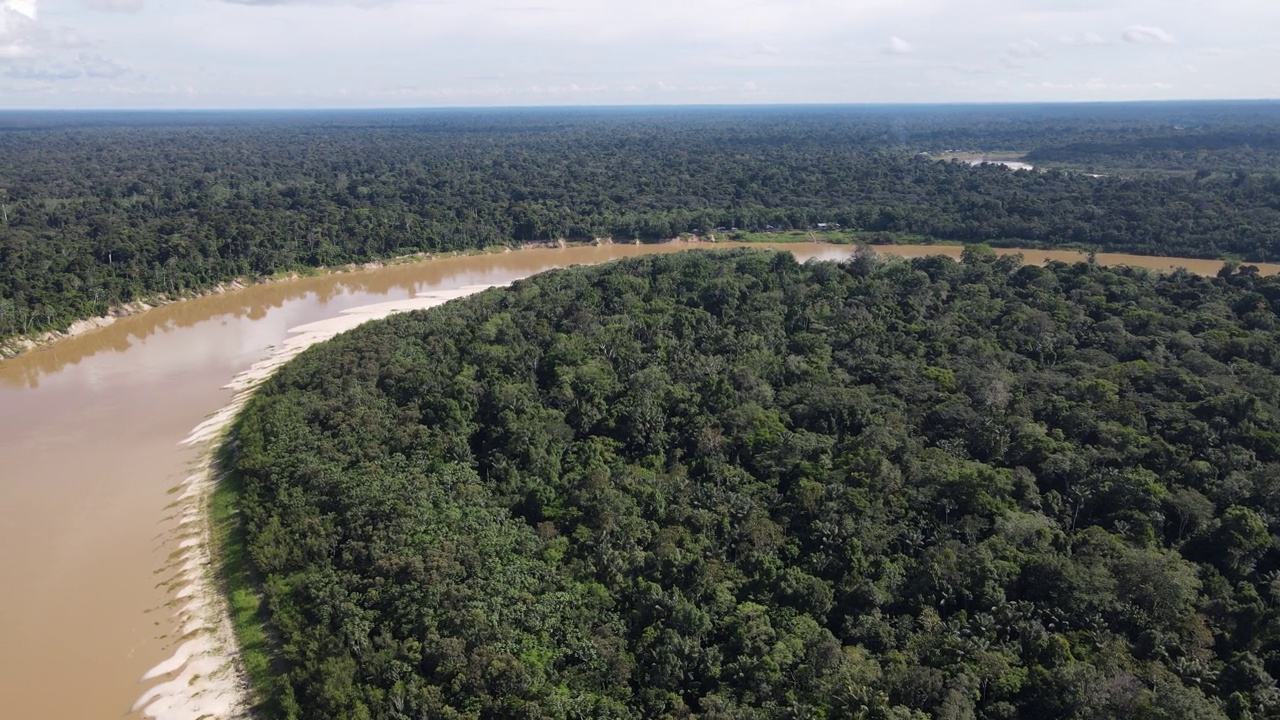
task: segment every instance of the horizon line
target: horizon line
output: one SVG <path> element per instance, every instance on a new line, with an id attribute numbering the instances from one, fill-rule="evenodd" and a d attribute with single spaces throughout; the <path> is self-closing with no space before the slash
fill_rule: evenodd
<path id="1" fill-rule="evenodd" d="M 175 113 L 228 112 L 339 112 L 400 111 L 404 112 L 458 110 L 567 110 L 769 108 L 858 108 L 912 107 L 931 108 L 1074 106 L 1165 105 L 1190 104 L 1280 104 L 1280 97 L 1269 98 L 1196 98 L 1174 99 L 1001 101 L 913 101 L 726 103 L 658 103 L 561 105 L 547 104 L 493 105 L 365 106 L 270 107 L 266 106 L 172 107 L 0 107 L 0 114 L 15 113 L 136 112 Z"/>

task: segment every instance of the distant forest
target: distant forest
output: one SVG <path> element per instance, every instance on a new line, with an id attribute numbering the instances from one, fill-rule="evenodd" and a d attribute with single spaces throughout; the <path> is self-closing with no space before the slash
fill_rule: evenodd
<path id="1" fill-rule="evenodd" d="M 688 252 L 548 273 L 426 312 L 397 315 L 310 349 L 271 378 L 243 413 L 226 450 L 241 527 L 232 555 L 248 564 L 232 593 L 243 619 L 267 623 L 245 655 L 270 717 L 342 720 L 593 718 L 952 720 L 1256 720 L 1280 716 L 1280 336 L 1280 279 L 1239 268 L 1213 277 L 1056 263 L 1041 268 L 970 246 L 959 263 L 942 257 L 882 262 L 862 251 L 845 263 L 799 263 L 787 252 Z"/>
<path id="2" fill-rule="evenodd" d="M 233 278 L 378 259 L 399 254 L 464 250 L 530 241 L 611 239 L 652 241 L 680 235 L 839 225 L 858 240 L 979 242 L 1028 247 L 1062 246 L 1192 257 L 1280 261 L 1280 104 L 1256 102 L 1109 105 L 448 111 L 315 113 L 0 113 L 0 339 L 65 325 L 139 297 L 187 294 Z M 1024 172 L 931 159 L 944 151 L 1018 151 L 1047 171 Z"/>

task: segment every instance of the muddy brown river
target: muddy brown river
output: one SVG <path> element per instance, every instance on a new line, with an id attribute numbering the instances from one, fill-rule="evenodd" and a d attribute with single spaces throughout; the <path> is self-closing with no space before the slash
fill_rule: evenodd
<path id="1" fill-rule="evenodd" d="M 142 675 L 172 655 L 183 640 L 175 622 L 178 537 L 174 490 L 198 463 L 197 451 L 179 444 L 197 425 L 229 402 L 230 392 L 222 387 L 281 343 L 293 327 L 332 317 L 344 309 L 411 297 L 422 292 L 505 282 L 551 268 L 689 248 L 674 244 L 523 250 L 509 253 L 451 258 L 253 286 L 240 291 L 171 304 L 0 363 L 0 587 L 0 718 L 82 719 L 142 717 L 130 707 L 155 681 L 142 682 Z M 1166 269 L 1177 265 L 1201 273 L 1217 272 L 1218 262 L 1100 254 L 1098 262 Z M 842 258 L 853 248 L 807 244 L 782 246 L 803 258 Z M 958 257 L 961 248 L 898 246 L 879 250 L 905 256 L 943 253 Z M 1023 250 L 1027 262 L 1084 259 L 1077 253 Z M 1280 266 L 1259 266 L 1266 275 L 1280 272 Z"/>

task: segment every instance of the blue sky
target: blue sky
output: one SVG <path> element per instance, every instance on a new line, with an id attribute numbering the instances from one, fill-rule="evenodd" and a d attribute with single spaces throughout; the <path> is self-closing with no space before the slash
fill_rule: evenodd
<path id="1" fill-rule="evenodd" d="M 0 108 L 264 108 L 647 104 L 1078 101 L 1280 97 L 1280 3 L 1276 0 L 757 0 L 186 0 L 0 0 Z"/>

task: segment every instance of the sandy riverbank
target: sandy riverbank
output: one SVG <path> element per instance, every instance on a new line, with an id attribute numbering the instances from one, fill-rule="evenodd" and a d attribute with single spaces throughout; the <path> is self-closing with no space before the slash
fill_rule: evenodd
<path id="1" fill-rule="evenodd" d="M 0 465 L 0 506 L 8 511 L 0 527 L 0 575 L 22 579 L 21 591 L 7 594 L 2 607 L 22 623 L 0 623 L 0 694 L 7 717 L 46 717 L 53 697 L 62 717 L 143 719 L 142 711 L 129 712 L 146 688 L 175 679 L 180 667 L 145 682 L 139 679 L 197 635 L 185 635 L 177 612 L 193 598 L 174 598 L 189 583 L 181 568 L 191 557 L 181 543 L 199 539 L 202 516 L 179 513 L 191 499 L 177 500 L 201 462 L 201 448 L 180 444 L 189 433 L 233 399 L 223 386 L 290 339 L 288 330 L 336 316 L 344 310 L 470 285 L 504 285 L 516 278 L 563 267 L 686 250 L 690 244 L 645 245 L 604 244 L 575 247 L 475 254 L 304 276 L 288 282 L 257 283 L 238 291 L 170 303 L 0 363 Z M 805 244 L 785 246 L 800 257 L 839 260 L 852 252 L 852 247 Z M 209 510 L 217 510 L 213 542 L 222 542 L 227 508 L 215 492 Z M 64 693 L 70 677 L 76 678 L 76 692 Z M 161 693 L 152 691 L 141 707 L 149 706 Z"/>
<path id="2" fill-rule="evenodd" d="M 109 326 L 122 318 L 143 313 L 157 307 L 202 297 L 240 290 L 251 285 L 294 280 L 304 276 L 315 276 L 383 268 L 392 265 L 409 264 L 442 258 L 512 251 L 509 246 L 496 246 L 473 251 L 455 251 L 432 254 L 421 252 L 362 263 L 309 268 L 304 272 L 288 272 L 266 277 L 241 277 L 203 290 L 187 292 L 176 296 L 156 295 L 111 307 L 105 315 L 77 320 L 64 330 L 54 330 L 0 340 L 0 360 L 16 357 L 29 351 L 50 346 L 58 342 L 98 329 Z M 561 244 L 532 244 L 528 247 L 565 247 Z"/>
<path id="3" fill-rule="evenodd" d="M 229 282 L 221 283 L 205 290 L 173 297 L 165 296 L 156 296 L 111 307 L 106 315 L 81 319 L 72 323 L 64 330 L 54 330 L 11 338 L 0 342 L 0 360 L 15 357 L 31 350 L 46 347 L 60 341 L 111 325 L 122 318 L 146 312 L 157 307 L 198 297 L 221 294 L 242 289 L 252 282 L 244 279 L 239 279 Z"/>
<path id="4" fill-rule="evenodd" d="M 0 503 L 11 510 L 0 532 L 10 552 L 0 555 L 5 576 L 23 578 L 23 593 L 11 594 L 5 606 L 27 621 L 0 626 L 6 673 L 0 684 L 7 710 L 38 718 L 69 676 L 81 677 L 76 694 L 59 701 L 63 712 L 79 717 L 142 717 L 128 710 L 146 687 L 176 679 L 194 646 L 186 648 L 172 666 L 141 685 L 139 679 L 186 642 L 204 636 L 184 634 L 176 611 L 193 600 L 190 590 L 180 602 L 175 595 L 190 584 L 190 542 L 200 540 L 202 513 L 176 512 L 192 503 L 187 481 L 201 460 L 200 449 L 178 443 L 228 403 L 234 394 L 218 388 L 287 343 L 290 328 L 298 329 L 346 310 L 441 288 L 500 283 L 559 267 L 686 250 L 694 243 L 635 246 L 627 244 L 475 254 L 433 262 L 388 263 L 388 268 L 317 274 L 288 282 L 257 283 L 240 291 L 168 304 L 0 364 L 0 404 L 12 412 L 3 414 L 5 481 L 0 483 Z M 853 246 L 796 243 L 752 246 L 788 250 L 806 259 L 840 260 L 854 251 Z M 1098 263 L 1147 264 L 1158 269 L 1191 264 L 1179 259 L 1098 255 Z M 884 254 L 960 254 L 961 246 L 877 247 Z M 1027 262 L 1084 260 L 1083 255 L 1023 250 Z M 1215 273 L 1222 264 L 1199 260 L 1195 272 Z M 150 706 L 163 692 L 152 690 L 141 705 Z"/>
<path id="5" fill-rule="evenodd" d="M 17 356 L 28 351 L 49 346 L 60 341 L 111 325 L 121 318 L 142 313 L 160 306 L 204 296 L 221 294 L 242 289 L 250 285 L 294 280 L 306 276 L 319 276 L 382 268 L 460 256 L 515 252 L 513 246 L 491 246 L 484 249 L 435 253 L 416 253 L 368 262 L 329 267 L 325 266 L 263 278 L 241 278 L 219 284 L 211 288 L 174 297 L 161 295 L 113 307 L 107 315 L 78 320 L 62 331 L 50 331 L 32 335 L 0 340 L 0 361 Z M 1106 256 L 1119 259 L 1119 263 L 1147 267 L 1157 260 L 1159 269 L 1214 263 L 1221 267 L 1222 260 L 1203 260 L 1156 256 L 1139 256 L 1110 253 L 1098 253 L 1099 258 Z M 693 234 L 657 241 L 655 245 L 697 246 L 708 245 L 731 246 L 753 246 L 759 243 L 744 243 L 710 234 L 703 236 Z M 947 254 L 960 245 L 934 244 L 928 245 L 872 245 L 880 254 L 897 255 L 907 253 L 912 256 L 930 253 Z M 518 250 L 547 249 L 587 246 L 614 245 L 614 238 L 596 238 L 589 241 L 554 240 L 523 243 Z M 1042 250 L 1000 247 L 999 252 L 1019 252 L 1030 257 L 1042 252 L 1077 255 L 1084 259 L 1085 253 L 1069 250 Z M 1002 155 L 994 155 L 978 161 L 1002 164 L 1015 169 L 1021 164 Z M 937 159 L 959 159 L 974 162 L 971 155 L 950 154 Z M 819 244 L 835 244 L 818 239 Z M 1118 263 L 1099 260 L 1105 265 Z M 1263 267 L 1266 263 L 1247 263 Z M 1137 258 L 1125 263 L 1124 258 Z M 646 244 L 636 241 L 625 244 Z"/>
<path id="6" fill-rule="evenodd" d="M 117 306 L 111 308 L 109 314 L 75 321 L 67 329 L 59 331 L 47 331 L 32 335 L 20 336 L 0 342 L 0 359 L 12 358 L 30 350 L 49 345 L 59 341 L 110 325 L 120 318 L 140 313 L 151 309 L 156 305 L 139 301 Z"/>
<path id="7" fill-rule="evenodd" d="M 196 472 L 183 481 L 177 501 L 178 532 L 182 537 L 175 563 L 179 569 L 174 600 L 180 607 L 175 614 L 185 640 L 172 656 L 152 668 L 142 677 L 144 682 L 159 681 L 140 696 L 132 709 L 157 720 L 218 720 L 247 717 L 247 685 L 237 665 L 237 648 L 226 605 L 215 580 L 216 548 L 212 548 L 209 500 L 216 482 L 211 458 L 218 440 L 261 382 L 305 349 L 369 321 L 383 318 L 398 312 L 430 308 L 495 286 L 474 285 L 451 290 L 429 292 L 404 300 L 378 303 L 342 311 L 337 317 L 292 328 L 288 339 L 225 387 L 235 393 L 229 403 L 193 429 L 183 443 L 200 449 L 202 461 Z"/>
<path id="8" fill-rule="evenodd" d="M 1023 169 L 1030 170 L 1035 169 L 1033 165 L 1027 162 L 1024 153 L 1016 152 L 996 152 L 990 153 L 968 152 L 949 152 L 930 156 L 941 161 L 957 160 L 973 166 L 985 164 L 1002 165 L 1013 170 Z"/>

